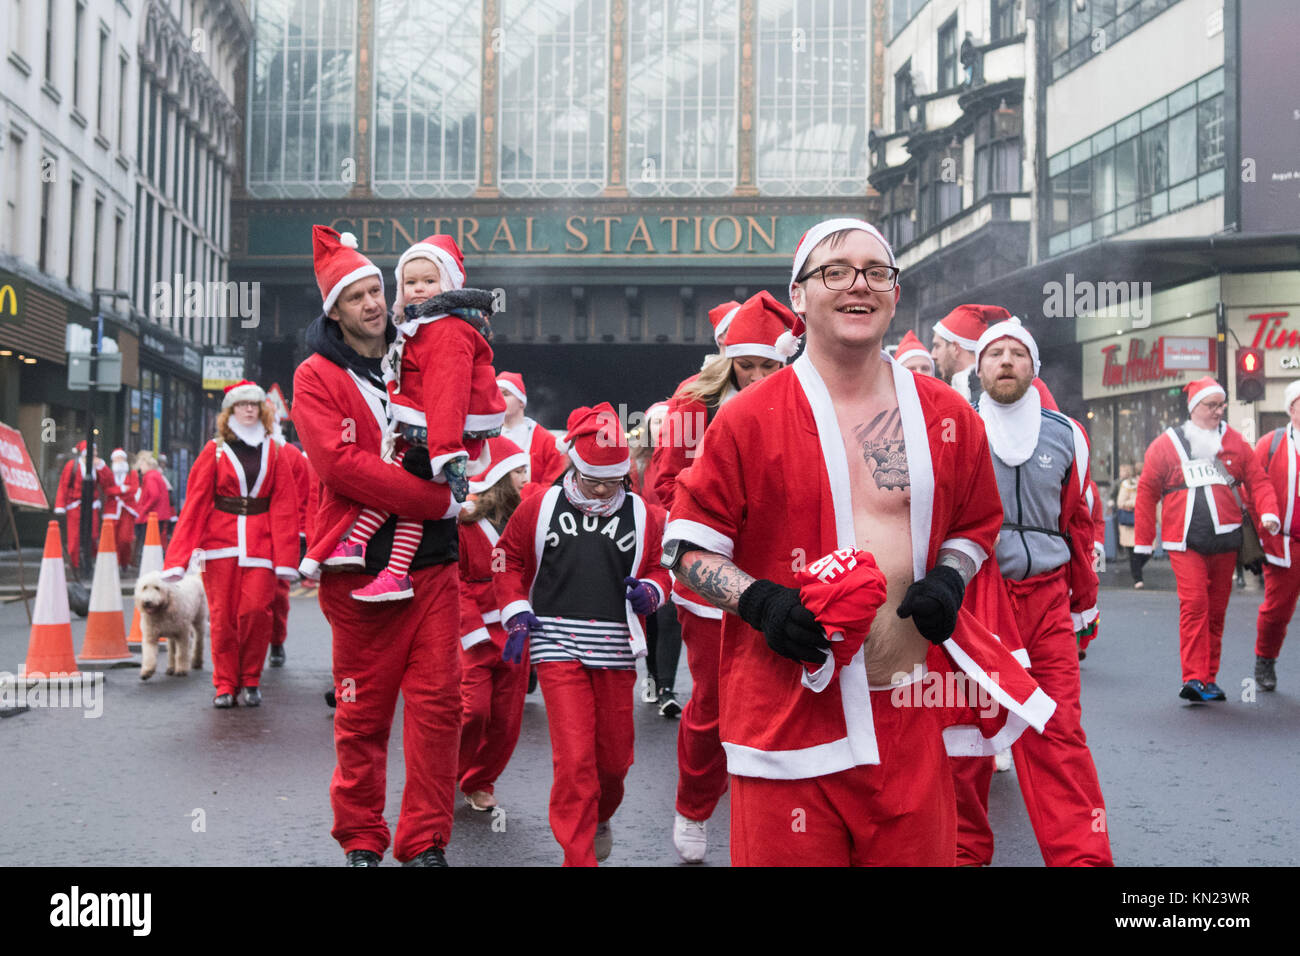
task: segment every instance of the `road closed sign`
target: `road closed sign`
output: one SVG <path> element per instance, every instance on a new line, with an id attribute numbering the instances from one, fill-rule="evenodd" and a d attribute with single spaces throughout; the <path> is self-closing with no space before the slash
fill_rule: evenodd
<path id="1" fill-rule="evenodd" d="M 202 388 L 206 391 L 219 391 L 244 379 L 244 356 L 230 356 L 210 355 L 203 357 L 202 372 Z"/>
<path id="2" fill-rule="evenodd" d="M 48 508 L 47 500 L 21 434 L 14 429 L 0 422 L 0 472 L 8 497 L 12 503 L 42 509 Z"/>

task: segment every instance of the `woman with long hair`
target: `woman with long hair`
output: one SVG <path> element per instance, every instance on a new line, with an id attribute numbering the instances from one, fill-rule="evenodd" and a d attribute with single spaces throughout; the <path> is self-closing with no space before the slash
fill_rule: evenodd
<path id="1" fill-rule="evenodd" d="M 487 442 L 492 463 L 486 471 L 469 479 L 469 490 L 473 497 L 458 515 L 459 561 L 461 604 L 462 721 L 458 779 L 467 803 L 475 811 L 492 811 L 497 805 L 493 786 L 510 759 L 519 736 L 530 669 L 526 649 L 519 664 L 502 660 L 507 636 L 503 628 L 495 580 L 500 569 L 498 543 L 509 519 L 519 505 L 529 466 L 529 455 L 508 438 L 497 436 Z"/>
<path id="2" fill-rule="evenodd" d="M 682 383 L 672 398 L 652 461 L 656 493 L 671 515 L 678 474 L 690 466 L 703 435 L 719 408 L 735 394 L 780 369 L 797 351 L 797 339 L 791 334 L 795 315 L 764 290 L 736 309 L 728 328 L 723 353 L 708 360 L 699 375 Z M 672 592 L 693 684 L 690 700 L 682 712 L 678 738 L 679 779 L 672 839 L 683 862 L 702 862 L 707 849 L 706 824 L 728 784 L 726 758 L 719 736 L 718 681 L 722 611 L 695 594 L 679 580 L 674 580 Z"/>
<path id="3" fill-rule="evenodd" d="M 273 410 L 260 386 L 245 380 L 227 388 L 217 422 L 217 436 L 204 446 L 190 471 L 185 504 L 165 556 L 164 579 L 179 581 L 194 558 L 199 555 L 209 608 L 215 708 L 235 707 L 237 694 L 244 707 L 261 704 L 260 678 L 272 628 L 272 607 L 276 579 L 297 580 L 298 536 L 297 493 L 291 468 L 273 438 Z"/>

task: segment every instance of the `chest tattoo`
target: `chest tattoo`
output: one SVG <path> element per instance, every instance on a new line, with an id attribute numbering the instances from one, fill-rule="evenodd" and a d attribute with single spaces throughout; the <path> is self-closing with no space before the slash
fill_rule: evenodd
<path id="1" fill-rule="evenodd" d="M 896 408 L 879 414 L 869 423 L 855 427 L 853 432 L 855 440 L 861 443 L 863 459 L 878 488 L 882 490 L 909 490 L 910 484 L 900 413 Z"/>

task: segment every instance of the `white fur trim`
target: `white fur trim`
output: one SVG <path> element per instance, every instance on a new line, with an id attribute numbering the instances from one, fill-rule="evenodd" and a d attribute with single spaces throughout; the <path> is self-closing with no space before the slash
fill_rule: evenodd
<path id="1" fill-rule="evenodd" d="M 808 230 L 796 249 L 788 292 L 792 300 L 796 283 L 810 254 L 821 242 L 834 233 L 850 229 L 864 231 L 876 238 L 883 246 L 889 258 L 889 263 L 892 267 L 897 265 L 893 251 L 888 242 L 877 228 L 861 219 L 851 218 L 836 218 L 823 221 Z"/>
<path id="2" fill-rule="evenodd" d="M 503 627 L 517 614 L 525 612 L 532 613 L 532 608 L 530 602 L 526 600 L 518 600 L 510 603 L 501 609 L 501 615 Z"/>
<path id="3" fill-rule="evenodd" d="M 451 290 L 464 288 L 466 277 L 451 255 L 445 250 L 430 244 L 419 242 L 408 248 L 400 257 L 395 272 L 400 292 L 402 271 L 405 264 L 415 258 L 425 258 L 433 261 L 450 281 Z"/>
<path id="4" fill-rule="evenodd" d="M 1029 352 L 1034 364 L 1034 375 L 1038 376 L 1041 366 L 1038 347 L 1031 333 L 1025 328 L 1018 317 L 1013 316 L 987 328 L 976 343 L 976 366 L 978 367 L 980 356 L 984 350 L 996 341 L 1003 338 L 1012 338 L 1024 345 Z"/>
<path id="5" fill-rule="evenodd" d="M 718 324 L 714 331 L 715 342 L 721 345 L 721 340 L 725 335 L 727 329 L 738 313 L 741 307 L 738 305 L 729 311 Z"/>
<path id="6" fill-rule="evenodd" d="M 499 413 L 479 414 L 467 414 L 463 427 L 463 431 L 474 432 L 479 432 L 499 429 L 504 425 L 505 411 Z"/>
<path id="7" fill-rule="evenodd" d="M 1204 387 L 1188 400 L 1188 413 L 1201 401 L 1212 396 L 1217 395 L 1226 397 L 1224 390 L 1221 386 L 1216 384 Z"/>
<path id="8" fill-rule="evenodd" d="M 939 321 L 934 328 L 934 333 L 947 341 L 954 343 L 971 352 L 975 352 L 979 341 L 962 337 L 957 335 L 951 331 Z"/>
<path id="9" fill-rule="evenodd" d="M 470 480 L 469 485 L 470 492 L 477 494 L 484 492 L 493 487 L 510 472 L 519 467 L 527 467 L 530 459 L 526 453 L 520 452 L 494 463 L 480 480 Z"/>
<path id="10" fill-rule="evenodd" d="M 379 278 L 382 291 L 383 285 L 382 271 L 376 266 L 368 261 L 365 265 L 359 267 L 341 278 L 331 289 L 324 301 L 322 311 L 328 313 L 336 302 L 338 297 L 347 286 L 363 278 L 373 275 Z"/>
<path id="11" fill-rule="evenodd" d="M 460 639 L 462 648 L 467 650 L 479 644 L 490 640 L 490 636 L 486 628 L 480 627 L 464 635 Z"/>
<path id="12" fill-rule="evenodd" d="M 232 407 L 236 403 L 248 401 L 261 403 L 266 401 L 266 393 L 261 387 L 254 384 L 236 386 L 224 394 L 221 409 L 225 410 Z"/>
<path id="13" fill-rule="evenodd" d="M 630 458 L 626 458 L 622 461 L 611 465 L 593 465 L 584 461 L 578 453 L 575 447 L 569 447 L 567 456 L 583 475 L 599 479 L 621 477 L 627 475 L 630 469 Z"/>
<path id="14" fill-rule="evenodd" d="M 526 407 L 527 403 L 526 395 L 516 387 L 510 380 L 498 379 L 495 381 L 499 388 L 512 394 Z"/>
<path id="15" fill-rule="evenodd" d="M 721 555 L 730 560 L 734 552 L 734 540 L 704 524 L 684 519 L 670 519 L 665 527 L 664 542 L 665 546 L 672 542 L 687 542 L 707 551 Z"/>
<path id="16" fill-rule="evenodd" d="M 354 233 L 350 232 L 342 232 L 339 237 L 339 244 L 344 247 L 356 250 L 359 246 L 358 240 Z"/>
<path id="17" fill-rule="evenodd" d="M 750 357 L 759 357 L 774 360 L 784 364 L 790 358 L 775 346 L 751 343 L 739 343 L 734 345 L 727 345 L 724 352 L 725 358 Z"/>

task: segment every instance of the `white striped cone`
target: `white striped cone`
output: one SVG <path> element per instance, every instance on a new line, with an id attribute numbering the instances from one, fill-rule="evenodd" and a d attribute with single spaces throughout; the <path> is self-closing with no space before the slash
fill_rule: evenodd
<path id="1" fill-rule="evenodd" d="M 133 658 L 127 646 L 116 549 L 116 522 L 112 519 L 103 519 L 89 606 L 85 636 L 82 649 L 78 656 L 78 661 L 99 663 L 129 661 Z"/>
<path id="2" fill-rule="evenodd" d="M 142 579 L 146 574 L 164 571 L 164 553 L 161 543 L 160 530 L 156 512 L 149 512 L 145 540 L 142 550 L 137 580 Z M 133 619 L 127 640 L 129 645 L 139 645 L 142 641 L 142 633 L 139 610 L 137 606 L 133 613 Z M 165 645 L 166 637 L 159 639 L 159 645 Z"/>
<path id="3" fill-rule="evenodd" d="M 32 626 L 26 658 L 20 669 L 20 675 L 78 674 L 72 638 L 66 579 L 58 522 L 49 521 L 33 614 Z"/>

